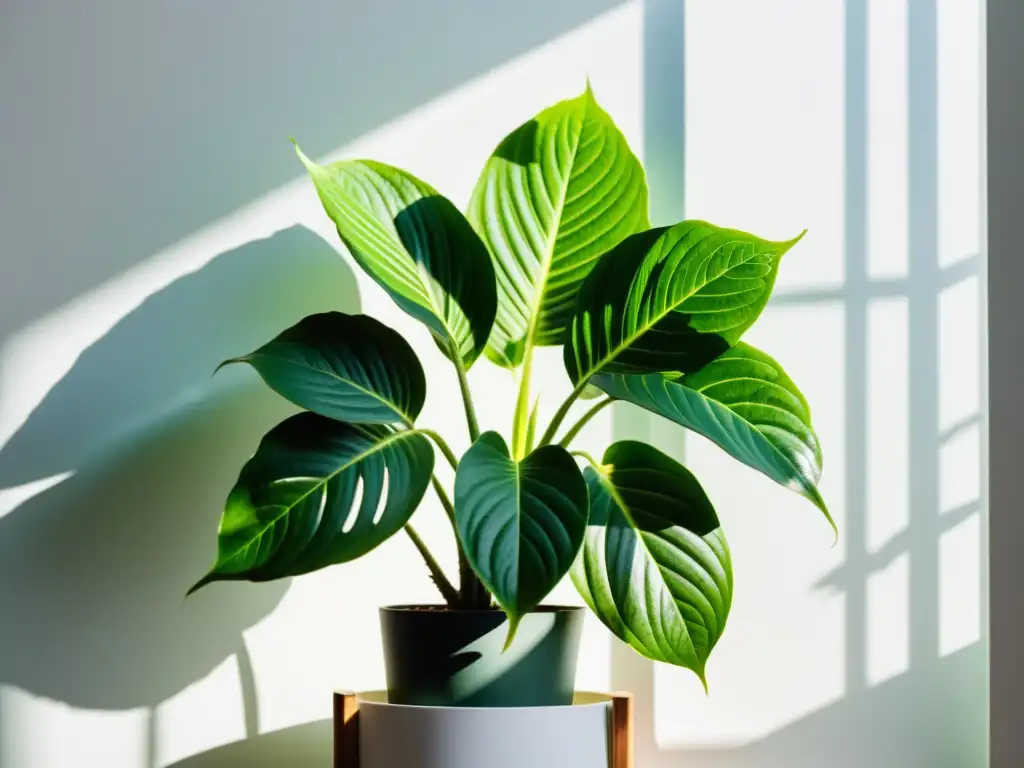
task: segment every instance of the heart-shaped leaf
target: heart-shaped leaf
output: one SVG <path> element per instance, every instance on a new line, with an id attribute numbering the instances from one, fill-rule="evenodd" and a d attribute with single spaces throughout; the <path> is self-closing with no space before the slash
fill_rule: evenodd
<path id="1" fill-rule="evenodd" d="M 459 462 L 455 482 L 455 513 L 460 540 L 474 570 L 509 616 L 511 636 L 522 615 L 535 608 L 568 571 L 580 546 L 587 523 L 588 498 L 586 483 L 573 458 L 564 448 L 552 444 L 538 449 L 519 462 L 513 460 L 502 437 L 494 431 L 480 436 Z"/>
<path id="2" fill-rule="evenodd" d="M 349 425 L 305 411 L 282 422 L 264 437 L 254 456 L 244 465 L 237 483 L 229 495 L 219 528 L 217 560 L 210 573 L 189 591 L 218 580 L 243 580 L 262 581 L 301 574 L 360 557 L 403 528 L 423 497 L 433 471 L 434 455 L 430 442 L 415 431 L 395 431 L 379 425 Z"/>
<path id="3" fill-rule="evenodd" d="M 653 229 L 630 237 L 601 259 L 582 285 L 564 352 L 566 368 L 573 382 L 579 385 L 597 372 L 633 374 L 669 371 L 694 372 L 737 342 L 763 310 L 773 287 L 781 257 L 803 236 L 784 242 L 772 242 L 735 230 L 723 229 L 701 221 L 685 221 L 669 228 Z"/>
<path id="4" fill-rule="evenodd" d="M 600 257 L 628 235 L 648 228 L 647 189 L 643 167 L 608 114 L 599 106 L 588 86 L 585 94 L 549 107 L 505 137 L 486 164 L 468 207 L 468 216 L 493 253 L 498 283 L 498 313 L 486 354 L 495 362 L 510 368 L 521 364 L 528 339 L 537 345 L 561 345 L 580 285 Z"/>
<path id="5" fill-rule="evenodd" d="M 272 389 L 300 407 L 336 420 L 365 424 L 412 424 L 419 414 L 426 396 L 426 382 L 422 367 L 412 347 L 395 331 L 371 317 L 331 312 L 307 317 L 248 355 L 228 360 L 222 365 L 239 362 L 250 363 Z"/>
<path id="6" fill-rule="evenodd" d="M 809 407 L 801 392 L 773 358 L 747 344 L 739 343 L 697 372 L 673 379 L 660 374 L 638 375 L 598 374 L 590 381 L 613 397 L 633 403 L 682 425 L 712 440 L 735 458 L 812 501 L 835 528 L 824 501 L 816 487 L 821 474 L 822 458 L 820 444 L 811 424 Z"/>
<path id="7" fill-rule="evenodd" d="M 590 518 L 583 548 L 571 571 L 574 583 L 584 600 L 610 630 L 646 657 L 691 669 L 704 681 L 705 662 L 723 631 L 730 608 L 733 584 L 729 550 L 714 509 L 695 477 L 684 467 L 648 444 L 622 440 L 607 449 L 600 469 L 588 468 L 585 473 L 590 495 Z"/>
<path id="8" fill-rule="evenodd" d="M 494 270 L 486 247 L 461 212 L 429 185 L 403 170 L 373 161 L 349 159 L 321 167 L 295 148 L 310 174 L 325 210 L 358 264 L 392 297 L 399 307 L 428 326 L 446 354 L 452 355 L 452 345 L 467 369 L 483 350 L 492 329 L 497 305 Z"/>

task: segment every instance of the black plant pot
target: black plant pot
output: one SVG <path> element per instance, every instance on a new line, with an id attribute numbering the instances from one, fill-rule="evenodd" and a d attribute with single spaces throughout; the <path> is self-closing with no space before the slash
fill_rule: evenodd
<path id="1" fill-rule="evenodd" d="M 542 607 L 522 618 L 511 647 L 503 651 L 509 623 L 501 610 L 451 610 L 438 606 L 394 606 L 380 609 L 381 627 L 389 701 L 394 704 L 487 707 L 571 705 L 584 609 L 577 607 Z"/>

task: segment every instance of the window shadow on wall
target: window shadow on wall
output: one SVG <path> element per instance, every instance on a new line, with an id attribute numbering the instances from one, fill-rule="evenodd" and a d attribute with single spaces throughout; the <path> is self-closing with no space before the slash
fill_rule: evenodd
<path id="1" fill-rule="evenodd" d="M 953 653 L 941 652 L 940 541 L 945 533 L 982 513 L 980 499 L 949 510 L 940 508 L 940 451 L 963 432 L 981 423 L 981 413 L 949 428 L 940 429 L 940 295 L 979 276 L 979 257 L 973 254 L 948 267 L 939 266 L 937 0 L 908 4 L 909 272 L 904 279 L 875 280 L 868 274 L 867 83 L 868 49 L 867 0 L 846 0 L 845 161 L 845 281 L 839 289 L 774 296 L 772 306 L 841 305 L 844 311 L 845 523 L 840 533 L 846 561 L 814 586 L 843 596 L 845 687 L 841 699 L 749 744 L 701 748 L 659 748 L 654 730 L 655 666 L 617 642 L 612 653 L 612 687 L 632 691 L 637 697 L 637 763 L 648 768 L 714 768 L 819 766 L 845 767 L 921 765 L 949 768 L 978 765 L 987 753 L 987 655 L 984 638 Z M 868 335 L 868 308 L 874 301 L 904 298 L 908 316 L 909 525 L 881 547 L 871 548 L 868 541 L 868 409 L 867 374 L 871 340 Z M 902 673 L 874 686 L 868 680 L 868 581 L 903 556 L 909 565 L 908 666 Z M 650 118 L 665 119 L 648 111 L 646 130 L 660 140 L 658 151 L 672 153 Z M 668 6 L 661 0 L 648 0 L 646 22 Z M 616 431 L 635 429 L 626 419 L 618 419 Z M 652 187 L 659 186 L 659 168 L 652 168 Z M 801 669 L 792 669 L 793 684 L 798 686 Z M 801 632 L 799 622 L 792 623 L 792 632 Z M 649 94 L 648 102 L 656 102 L 659 93 Z"/>
<path id="2" fill-rule="evenodd" d="M 289 582 L 211 585 L 185 601 L 185 592 L 213 563 L 218 520 L 227 492 L 264 432 L 295 409 L 263 386 L 254 372 L 243 367 L 212 375 L 219 360 L 251 351 L 309 313 L 331 310 L 360 311 L 354 272 L 336 250 L 310 231 L 295 227 L 214 257 L 207 265 L 150 296 L 79 357 L 0 454 L 4 480 L 25 480 L 71 471 L 71 475 L 0 518 L 0 683 L 81 708 L 111 710 L 153 707 L 201 679 L 233 655 L 237 660 L 248 731 L 256 733 L 257 702 L 242 631 L 269 614 L 285 595 Z"/>

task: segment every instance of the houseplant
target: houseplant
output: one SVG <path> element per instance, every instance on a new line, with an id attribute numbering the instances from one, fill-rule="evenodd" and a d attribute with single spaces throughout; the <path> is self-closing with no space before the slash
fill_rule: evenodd
<path id="1" fill-rule="evenodd" d="M 803 236 L 778 243 L 697 220 L 651 229 L 643 167 L 588 86 L 584 94 L 548 108 L 507 135 L 487 162 L 464 215 L 428 184 L 399 169 L 372 161 L 346 160 L 321 167 L 296 149 L 352 258 L 409 314 L 424 324 L 457 373 L 472 447 L 458 458 L 439 433 L 416 422 L 426 397 L 426 378 L 415 351 L 398 333 L 370 317 L 333 312 L 308 317 L 251 353 L 224 363 L 247 362 L 278 393 L 305 410 L 271 429 L 244 467 L 228 498 L 219 529 L 217 560 L 193 590 L 215 580 L 266 580 L 294 576 L 360 557 L 403 528 L 421 553 L 446 605 L 381 610 L 388 682 L 392 702 L 446 704 L 566 704 L 571 699 L 581 609 L 539 608 L 544 597 L 568 572 L 586 603 L 609 629 L 643 655 L 690 669 L 700 677 L 727 620 L 732 592 L 730 553 L 713 506 L 694 475 L 669 455 L 639 441 L 615 441 L 599 460 L 571 446 L 586 421 L 616 400 L 627 401 L 705 436 L 739 460 L 808 498 L 832 521 L 817 488 L 822 458 L 806 401 L 776 360 L 740 340 L 768 302 L 781 259 Z M 466 371 L 482 357 L 519 374 L 509 440 L 495 432 L 480 434 Z M 437 493 L 458 538 L 459 581 L 453 585 L 409 522 L 427 491 Z M 530 391 L 534 350 L 561 344 L 572 391 L 542 430 Z M 435 448 L 455 471 L 453 498 L 434 475 Z M 574 403 L 598 397 L 571 425 L 566 422 Z"/>

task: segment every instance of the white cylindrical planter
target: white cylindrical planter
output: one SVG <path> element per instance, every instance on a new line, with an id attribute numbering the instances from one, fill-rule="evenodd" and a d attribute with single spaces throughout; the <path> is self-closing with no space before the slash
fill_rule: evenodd
<path id="1" fill-rule="evenodd" d="M 631 700 L 626 696 L 578 692 L 571 706 L 491 708 L 415 706 L 388 703 L 386 691 L 335 695 L 335 768 L 545 768 L 632 768 Z"/>

